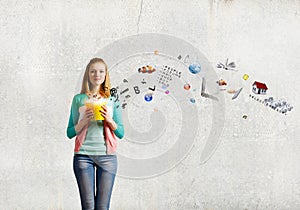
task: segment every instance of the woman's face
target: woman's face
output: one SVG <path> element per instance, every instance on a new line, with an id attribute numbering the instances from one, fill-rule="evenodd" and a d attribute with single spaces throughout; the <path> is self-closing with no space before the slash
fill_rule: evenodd
<path id="1" fill-rule="evenodd" d="M 104 82 L 106 73 L 105 66 L 103 63 L 99 62 L 92 64 L 89 69 L 89 80 L 93 86 L 93 88 L 94 88 L 101 85 Z"/>

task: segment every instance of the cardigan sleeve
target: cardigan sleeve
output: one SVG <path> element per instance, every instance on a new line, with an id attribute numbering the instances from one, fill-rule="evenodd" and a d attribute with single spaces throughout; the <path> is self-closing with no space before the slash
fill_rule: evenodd
<path id="1" fill-rule="evenodd" d="M 114 129 L 114 134 L 120 139 L 122 139 L 124 136 L 124 127 L 122 117 L 121 107 L 118 101 L 114 102 L 114 103 L 113 120 L 115 121 L 117 125 L 117 129 L 115 131 Z"/>
<path id="2" fill-rule="evenodd" d="M 70 140 L 71 139 L 76 135 L 75 125 L 77 125 L 79 116 L 78 105 L 76 94 L 73 98 L 71 108 L 70 115 L 68 123 L 67 132 L 67 136 Z"/>

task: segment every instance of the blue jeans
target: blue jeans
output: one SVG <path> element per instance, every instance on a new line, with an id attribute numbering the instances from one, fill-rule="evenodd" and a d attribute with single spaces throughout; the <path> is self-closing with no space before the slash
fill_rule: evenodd
<path id="1" fill-rule="evenodd" d="M 117 169 L 117 159 L 116 155 L 81 155 L 75 154 L 73 161 L 73 168 L 77 182 L 79 190 L 81 201 L 82 210 L 108 210 L 110 206 L 110 200 L 111 196 L 116 173 Z M 96 177 L 95 174 L 95 169 L 96 171 Z M 95 182 L 95 177 L 96 179 L 96 185 Z"/>

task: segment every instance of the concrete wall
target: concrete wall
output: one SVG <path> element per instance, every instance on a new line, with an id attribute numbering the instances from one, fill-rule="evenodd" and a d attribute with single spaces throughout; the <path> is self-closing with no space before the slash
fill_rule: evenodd
<path id="1" fill-rule="evenodd" d="M 83 70 L 89 59 L 100 53 L 104 46 L 114 46 L 115 41 L 129 36 L 146 33 L 156 33 L 176 37 L 198 49 L 209 63 L 217 77 L 225 79 L 228 83 L 227 89 L 244 87 L 236 101 L 231 99 L 232 95 L 225 91 L 218 93 L 223 107 L 222 120 L 223 126 L 215 126 L 212 117 L 213 101 L 199 96 L 200 85 L 191 93 L 197 100 L 196 107 L 199 125 L 198 132 L 189 151 L 173 168 L 149 178 L 140 178 L 117 176 L 112 197 L 111 208 L 120 210 L 191 209 L 300 209 L 300 159 L 299 100 L 300 40 L 300 1 L 216 0 L 204 0 L 162 1 L 156 0 L 100 1 L 40 1 L 26 0 L 20 1 L 0 0 L 0 92 L 1 100 L 0 143 L 1 147 L 0 162 L 0 209 L 80 209 L 79 195 L 72 169 L 72 161 L 74 141 L 66 138 L 66 129 L 72 97 L 77 93 Z M 295 108 L 286 115 L 282 114 L 249 97 L 253 81 L 265 82 L 269 89 L 265 97 L 283 98 Z M 171 136 L 162 139 L 187 140 L 178 139 L 180 126 L 190 122 L 180 122 L 181 117 L 189 111 L 181 109 L 178 123 L 172 124 L 172 116 L 164 125 Z M 200 159 L 208 140 L 207 134 L 215 132 L 220 133 L 206 159 Z M 216 65 L 220 62 L 224 63 L 228 59 L 236 64 L 237 72 L 218 69 Z M 142 117 L 133 113 L 138 111 L 138 107 L 129 112 L 128 119 L 136 130 Z M 125 137 L 119 148 L 126 155 L 123 148 L 130 147 L 130 141 Z M 172 108 L 164 110 L 162 104 L 160 110 L 166 116 L 172 115 Z M 157 145 L 152 147 L 153 153 L 162 152 Z M 242 77 L 246 73 L 251 77 L 245 82 Z M 177 96 L 174 103 L 181 103 Z M 127 135 L 133 131 L 126 130 Z"/>

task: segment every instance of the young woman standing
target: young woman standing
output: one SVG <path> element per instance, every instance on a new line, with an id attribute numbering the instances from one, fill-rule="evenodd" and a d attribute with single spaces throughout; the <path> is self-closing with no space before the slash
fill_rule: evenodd
<path id="1" fill-rule="evenodd" d="M 110 96 L 110 80 L 106 63 L 100 57 L 91 59 L 86 68 L 83 79 L 81 93 L 74 96 L 71 107 L 70 116 L 67 131 L 67 135 L 70 139 L 76 136 L 73 163 L 73 167 L 79 190 L 81 201 L 81 205 L 83 210 L 93 209 L 98 210 L 108 210 L 110 205 L 110 201 L 116 173 L 117 169 L 116 142 L 116 135 L 120 140 L 124 135 L 124 131 L 121 113 L 121 109 L 117 101 L 114 97 Z M 102 106 L 102 110 L 98 110 L 105 120 L 94 120 L 95 110 L 84 105 L 87 101 L 95 103 L 100 102 L 107 104 Z"/>

